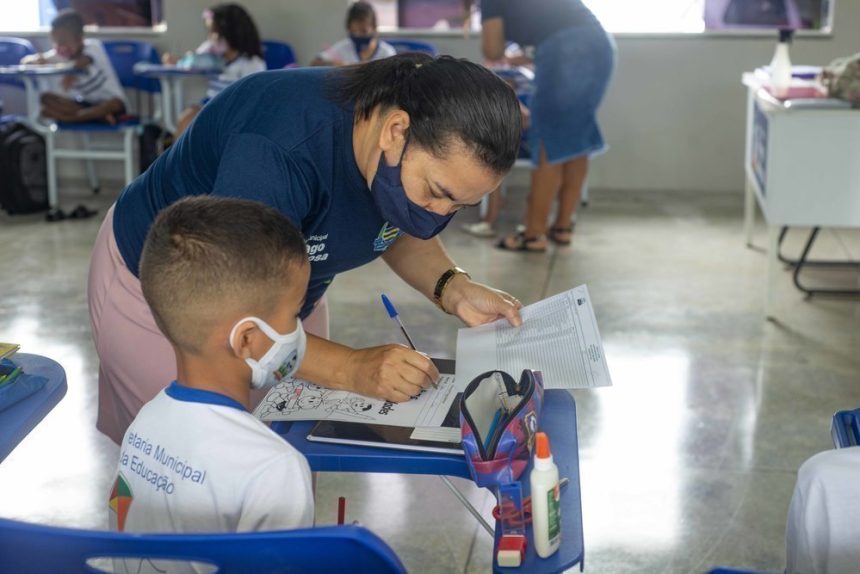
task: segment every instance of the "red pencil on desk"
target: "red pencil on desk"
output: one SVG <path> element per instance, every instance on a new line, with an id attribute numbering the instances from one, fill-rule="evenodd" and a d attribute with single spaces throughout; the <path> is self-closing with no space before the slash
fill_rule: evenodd
<path id="1" fill-rule="evenodd" d="M 338 497 L 338 520 L 337 525 L 343 525 L 345 520 L 345 497 Z"/>

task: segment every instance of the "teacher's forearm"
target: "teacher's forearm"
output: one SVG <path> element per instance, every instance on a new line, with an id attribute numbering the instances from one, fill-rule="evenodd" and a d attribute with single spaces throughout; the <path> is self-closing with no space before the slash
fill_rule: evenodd
<path id="1" fill-rule="evenodd" d="M 448 255 L 439 239 L 421 240 L 404 234 L 389 248 L 382 257 L 392 270 L 406 282 L 431 300 L 436 283 L 442 274 L 456 264 Z"/>
<path id="2" fill-rule="evenodd" d="M 349 362 L 354 349 L 313 335 L 307 334 L 307 348 L 300 368 L 296 374 L 297 377 L 331 389 L 342 390 L 353 390 L 353 384 Z"/>

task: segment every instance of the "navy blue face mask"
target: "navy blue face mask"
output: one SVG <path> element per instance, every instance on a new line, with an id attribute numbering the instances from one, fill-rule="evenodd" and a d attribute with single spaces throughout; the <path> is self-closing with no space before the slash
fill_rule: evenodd
<path id="1" fill-rule="evenodd" d="M 401 181 L 401 164 L 392 167 L 387 165 L 384 154 L 382 152 L 377 171 L 371 186 L 371 194 L 382 216 L 390 223 L 409 235 L 421 239 L 430 239 L 443 230 L 455 214 L 442 216 L 426 210 L 409 200 Z"/>
<path id="2" fill-rule="evenodd" d="M 373 36 L 363 36 L 349 35 L 350 39 L 354 45 L 357 55 L 361 56 L 362 52 L 368 47 L 373 39 Z"/>

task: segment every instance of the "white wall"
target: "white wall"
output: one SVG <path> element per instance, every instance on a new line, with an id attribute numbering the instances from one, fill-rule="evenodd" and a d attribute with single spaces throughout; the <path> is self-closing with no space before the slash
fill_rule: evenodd
<path id="1" fill-rule="evenodd" d="M 741 190 L 744 123 L 744 90 L 740 84 L 740 74 L 770 60 L 775 40 L 770 38 L 691 36 L 664 37 L 618 37 L 619 62 L 616 75 L 600 114 L 605 136 L 612 149 L 594 162 L 590 182 L 593 188 L 699 191 Z M 292 44 L 300 63 L 307 63 L 321 47 L 342 37 L 346 0 L 245 0 L 244 4 L 252 13 L 264 38 L 281 39 Z M 860 37 L 855 33 L 860 25 L 860 0 L 836 0 L 834 36 L 827 38 L 798 38 L 791 50 L 794 63 L 825 64 L 836 57 L 860 51 Z M 204 37 L 200 14 L 213 0 L 165 0 L 168 31 L 161 36 L 147 38 L 161 49 L 177 51 L 194 48 Z M 478 39 L 454 36 L 430 38 L 445 53 L 479 60 Z M 78 166 L 65 166 L 63 173 L 80 177 Z"/>

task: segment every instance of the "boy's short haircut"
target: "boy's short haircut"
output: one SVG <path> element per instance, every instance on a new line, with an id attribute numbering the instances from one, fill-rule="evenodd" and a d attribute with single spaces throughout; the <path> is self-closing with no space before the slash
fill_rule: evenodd
<path id="1" fill-rule="evenodd" d="M 82 37 L 84 33 L 84 21 L 82 16 L 76 11 L 70 8 L 61 10 L 51 22 L 51 30 L 65 29 L 80 37 Z"/>
<path id="2" fill-rule="evenodd" d="M 359 0 L 350 5 L 347 13 L 346 26 L 348 28 L 352 22 L 363 22 L 370 20 L 373 28 L 377 29 L 377 22 L 375 10 L 371 4 L 363 0 Z"/>
<path id="3" fill-rule="evenodd" d="M 292 272 L 308 259 L 302 235 L 285 216 L 273 208 L 250 200 L 204 196 L 181 199 L 162 211 L 150 227 L 141 256 L 140 278 L 143 294 L 161 331 L 176 347 L 193 354 L 199 353 L 216 325 L 229 313 L 240 315 L 268 315 L 278 303 Z"/>

